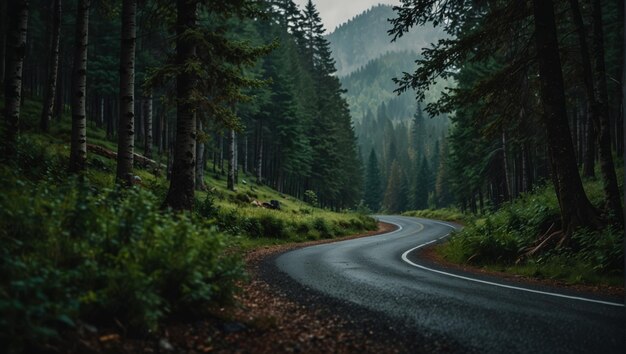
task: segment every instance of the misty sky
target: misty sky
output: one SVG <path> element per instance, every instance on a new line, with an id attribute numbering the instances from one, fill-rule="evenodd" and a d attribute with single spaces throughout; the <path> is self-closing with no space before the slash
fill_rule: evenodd
<path id="1" fill-rule="evenodd" d="M 337 26 L 377 4 L 390 4 L 395 5 L 401 2 L 398 0 L 313 0 L 322 18 L 327 33 L 331 33 Z M 303 9 L 308 0 L 293 0 L 301 9 Z"/>

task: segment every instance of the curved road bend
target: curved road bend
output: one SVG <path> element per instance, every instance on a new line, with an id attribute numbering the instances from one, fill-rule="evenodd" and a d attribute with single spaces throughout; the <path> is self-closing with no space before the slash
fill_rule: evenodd
<path id="1" fill-rule="evenodd" d="M 625 310 L 622 299 L 591 297 L 557 289 L 511 283 L 492 277 L 472 275 L 441 269 L 420 259 L 416 247 L 437 241 L 452 231 L 451 224 L 430 220 L 396 216 L 380 216 L 379 220 L 398 225 L 400 229 L 387 234 L 309 247 L 285 253 L 276 259 L 277 267 L 301 284 L 324 294 L 386 315 L 400 326 L 405 326 L 425 334 L 432 333 L 451 339 L 465 347 L 488 353 L 625 353 Z"/>

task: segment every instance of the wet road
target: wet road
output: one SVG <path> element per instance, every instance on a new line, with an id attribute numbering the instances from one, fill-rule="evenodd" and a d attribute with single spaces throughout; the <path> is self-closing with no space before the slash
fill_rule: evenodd
<path id="1" fill-rule="evenodd" d="M 276 259 L 276 266 L 299 283 L 320 293 L 372 310 L 372 314 L 383 314 L 393 321 L 414 331 L 450 339 L 468 349 L 492 353 L 625 353 L 626 317 L 622 299 L 583 295 L 567 290 L 505 282 L 494 277 L 470 275 L 440 268 L 419 258 L 419 248 L 442 239 L 453 230 L 454 225 L 430 220 L 396 216 L 379 216 L 381 221 L 398 225 L 400 229 L 387 234 L 309 247 L 285 253 Z"/>

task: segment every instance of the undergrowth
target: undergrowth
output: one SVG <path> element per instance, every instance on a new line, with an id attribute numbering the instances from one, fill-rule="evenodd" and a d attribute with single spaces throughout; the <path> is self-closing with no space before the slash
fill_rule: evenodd
<path id="1" fill-rule="evenodd" d="M 376 228 L 376 222 L 367 216 L 351 213 L 334 213 L 316 208 L 263 186 L 242 185 L 237 193 L 226 190 L 224 181 L 207 175 L 210 193 L 197 193 L 196 209 L 190 213 L 174 213 L 160 209 L 169 181 L 136 167 L 135 174 L 141 177 L 141 185 L 127 190 L 117 188 L 114 183 L 115 161 L 88 153 L 87 170 L 81 176 L 73 177 L 66 172 L 69 154 L 68 117 L 53 125 L 51 134 L 34 133 L 41 105 L 28 99 L 24 106 L 23 131 L 19 139 L 19 157 L 14 164 L 0 164 L 0 315 L 0 347 L 7 352 L 37 352 L 47 343 L 60 340 L 63 331 L 77 331 L 83 324 L 122 327 L 126 333 L 153 333 L 167 318 L 199 316 L 210 305 L 231 301 L 239 281 L 246 277 L 239 249 L 283 242 L 334 237 Z M 248 203 L 252 200 L 281 200 L 282 210 L 255 209 Z M 104 132 L 90 126 L 90 144 L 105 141 Z M 108 149 L 115 146 L 107 141 Z"/>
<path id="2" fill-rule="evenodd" d="M 402 215 L 406 216 L 424 218 L 455 222 L 464 223 L 467 221 L 472 220 L 470 216 L 461 212 L 460 210 L 453 208 L 442 208 L 440 209 L 430 209 L 410 211 L 404 212 Z"/>
<path id="3" fill-rule="evenodd" d="M 552 187 L 546 186 L 523 195 L 514 201 L 505 205 L 499 210 L 470 222 L 460 231 L 455 233 L 448 242 L 438 249 L 440 254 L 448 260 L 456 263 L 471 264 L 501 271 L 541 278 L 557 279 L 572 283 L 623 285 L 624 264 L 623 231 L 612 226 L 607 226 L 601 230 L 592 231 L 583 229 L 578 230 L 565 246 L 549 248 L 545 251 L 525 257 L 526 251 L 535 244 L 538 238 L 552 228 L 557 231 L 560 223 L 559 205 Z M 600 206 L 603 199 L 600 181 L 585 181 L 585 188 L 594 205 Z"/>

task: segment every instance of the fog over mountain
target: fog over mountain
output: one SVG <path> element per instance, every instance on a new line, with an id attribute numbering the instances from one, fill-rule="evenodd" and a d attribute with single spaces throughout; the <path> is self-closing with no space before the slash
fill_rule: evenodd
<path id="1" fill-rule="evenodd" d="M 345 76 L 365 65 L 370 61 L 390 52 L 413 51 L 420 53 L 423 48 L 445 36 L 443 29 L 426 26 L 413 29 L 395 42 L 391 42 L 391 38 L 386 32 L 391 29 L 391 25 L 387 20 L 396 16 L 392 6 L 386 5 L 377 5 L 341 25 L 333 32 L 326 37 L 330 41 L 334 59 L 336 60 L 337 75 L 341 77 Z"/>

